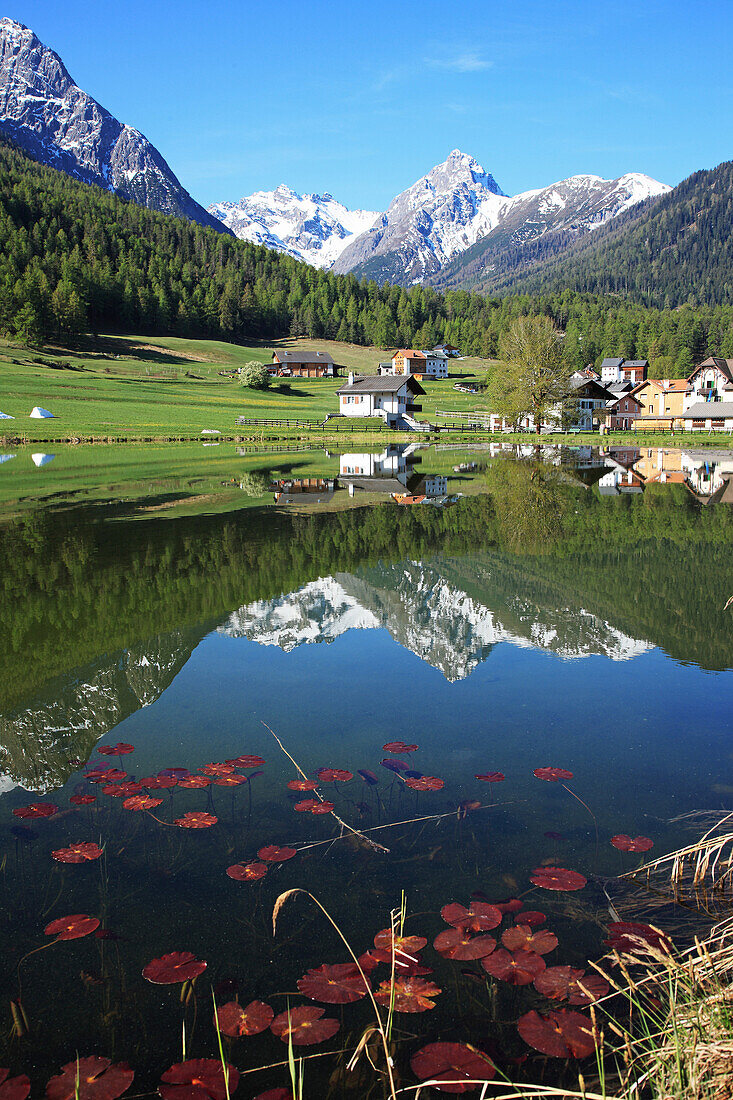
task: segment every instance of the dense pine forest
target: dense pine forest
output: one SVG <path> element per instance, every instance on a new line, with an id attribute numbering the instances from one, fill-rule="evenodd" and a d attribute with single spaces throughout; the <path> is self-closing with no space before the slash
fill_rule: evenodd
<path id="1" fill-rule="evenodd" d="M 9 142 L 0 142 L 0 329 L 7 337 L 34 345 L 53 340 L 71 343 L 82 333 L 124 332 L 213 338 L 245 343 L 254 339 L 270 340 L 289 335 L 335 339 L 363 345 L 429 347 L 440 341 L 452 342 L 467 354 L 496 357 L 500 337 L 519 313 L 548 313 L 566 333 L 567 352 L 577 367 L 609 355 L 648 357 L 657 376 L 681 376 L 708 353 L 733 356 L 733 304 L 658 309 L 642 306 L 630 297 L 570 292 L 490 298 L 456 289 L 440 294 L 430 287 L 400 288 L 320 271 L 291 258 L 180 219 L 156 213 L 34 162 Z"/>
<path id="2" fill-rule="evenodd" d="M 451 286 L 458 282 L 484 292 L 550 294 L 567 287 L 579 293 L 623 295 L 643 305 L 667 309 L 686 304 L 693 306 L 725 305 L 733 302 L 733 162 L 726 162 L 711 170 L 696 172 L 667 194 L 635 206 L 602 227 L 575 240 L 571 231 L 548 233 L 531 242 L 494 246 L 495 235 L 477 243 L 436 279 L 436 285 Z"/>

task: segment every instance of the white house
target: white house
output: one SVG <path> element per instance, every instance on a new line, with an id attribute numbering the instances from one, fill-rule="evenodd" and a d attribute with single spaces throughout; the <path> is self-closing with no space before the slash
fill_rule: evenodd
<path id="1" fill-rule="evenodd" d="M 411 414 L 421 411 L 421 406 L 414 403 L 414 397 L 426 394 L 418 381 L 410 375 L 360 377 L 349 372 L 348 382 L 337 390 L 340 413 L 345 416 L 366 418 L 379 415 L 389 427 L 404 426 L 408 428 L 415 427 L 417 423 Z"/>
<path id="2" fill-rule="evenodd" d="M 440 351 L 423 351 L 422 353 L 425 357 L 425 379 L 448 378 L 448 356 Z"/>
<path id="3" fill-rule="evenodd" d="M 708 403 L 733 402 L 733 359 L 727 359 L 711 356 L 696 367 L 688 378 L 688 387 L 683 404 L 683 414 L 703 402 Z M 719 410 L 714 410 L 718 419 Z"/>

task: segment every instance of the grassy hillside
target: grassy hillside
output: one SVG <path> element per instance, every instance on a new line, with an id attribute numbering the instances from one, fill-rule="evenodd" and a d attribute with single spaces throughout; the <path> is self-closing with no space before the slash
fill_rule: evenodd
<path id="1" fill-rule="evenodd" d="M 243 346 L 223 342 L 169 337 L 106 336 L 70 351 L 55 346 L 40 352 L 0 343 L 0 410 L 16 419 L 0 422 L 0 433 L 30 441 L 90 437 L 138 439 L 149 437 L 199 438 L 203 428 L 234 434 L 236 416 L 321 419 L 338 409 L 336 391 L 343 379 L 278 379 L 267 391 L 253 391 L 240 386 L 236 378 L 218 374 L 254 359 L 269 363 L 273 348 L 318 348 L 328 351 L 343 368 L 374 374 L 378 363 L 391 353 L 383 348 L 367 348 L 333 341 L 283 340 L 267 345 L 260 343 Z M 482 398 L 455 392 L 452 386 L 457 379 L 479 380 L 490 367 L 489 361 L 465 358 L 451 365 L 452 377 L 446 382 L 427 383 L 422 418 L 432 418 L 436 408 L 469 410 L 482 403 Z M 50 410 L 57 419 L 33 420 L 28 415 L 35 404 Z"/>

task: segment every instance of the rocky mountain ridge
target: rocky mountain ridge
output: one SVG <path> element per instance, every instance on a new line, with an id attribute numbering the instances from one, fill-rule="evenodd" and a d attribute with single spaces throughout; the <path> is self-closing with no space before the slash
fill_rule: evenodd
<path id="1" fill-rule="evenodd" d="M 9 18 L 0 18 L 0 132 L 41 163 L 60 170 L 82 181 L 113 191 L 124 198 L 163 213 L 183 217 L 223 232 L 230 232 L 196 202 L 183 187 L 157 149 L 137 130 L 120 122 L 90 96 L 75 84 L 58 55 L 42 43 L 31 29 Z"/>

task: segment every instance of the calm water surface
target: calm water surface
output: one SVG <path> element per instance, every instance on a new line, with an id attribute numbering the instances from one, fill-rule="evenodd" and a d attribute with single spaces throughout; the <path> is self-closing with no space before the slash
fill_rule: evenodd
<path id="1" fill-rule="evenodd" d="M 71 448 L 42 463 L 21 452 L 0 466 L 0 616 L 0 908 L 6 964 L 0 977 L 4 1004 L 21 1002 L 28 1027 L 0 1039 L 0 1064 L 30 1075 L 36 1091 L 78 1052 L 127 1061 L 136 1069 L 135 1093 L 153 1091 L 167 1066 L 181 1059 L 184 1020 L 189 1058 L 217 1056 L 211 1002 L 266 1000 L 276 1012 L 307 1002 L 295 984 L 309 967 L 346 960 L 342 944 L 307 898 L 290 901 L 273 940 L 269 914 L 278 893 L 296 886 L 312 891 L 342 926 L 358 954 L 367 950 L 406 894 L 408 932 L 428 938 L 421 960 L 441 991 L 431 1012 L 397 1015 L 397 1064 L 405 1084 L 413 1084 L 410 1054 L 436 1038 L 476 1044 L 517 1080 L 562 1080 L 563 1067 L 532 1053 L 516 1032 L 516 1019 L 531 1008 L 552 1007 L 537 992 L 489 979 L 478 963 L 447 961 L 432 949 L 443 904 L 479 896 L 541 910 L 560 941 L 545 963 L 580 966 L 603 953 L 610 897 L 627 918 L 645 912 L 617 876 L 641 860 L 611 847 L 613 834 L 648 835 L 659 855 L 697 836 L 680 814 L 733 806 L 731 611 L 722 608 L 733 591 L 731 463 L 724 455 L 656 451 L 470 452 L 389 448 L 380 455 L 256 454 L 224 448 L 150 459 L 105 471 L 99 455 Z M 244 753 L 264 757 L 241 786 L 151 790 L 163 803 L 149 814 L 131 811 L 84 776 L 96 764 L 119 767 L 134 779 L 234 759 Z M 297 795 L 284 785 L 299 774 L 263 723 L 268 724 L 308 777 L 325 767 L 349 770 L 354 779 L 320 785 L 339 817 L 389 849 L 377 852 L 326 815 L 294 812 Z M 308 1063 L 306 1096 L 382 1095 L 373 1075 L 349 1075 L 336 1057 Z M 147 962 L 171 951 L 190 951 L 209 965 L 185 1005 L 180 985 L 152 985 L 140 975 Z M 110 935 L 55 943 L 17 965 L 23 955 L 51 942 L 43 930 L 53 919 L 79 913 L 97 916 Z M 233 1042 L 229 1058 L 242 1071 L 284 1060 L 288 1048 L 269 1032 Z M 265 845 L 294 846 L 298 854 L 252 884 L 230 880 L 226 867 L 251 859 Z M 353 1049 L 371 1016 L 364 1002 L 325 1009 L 341 1023 L 338 1034 L 319 1050 Z M 575 893 L 533 888 L 529 875 L 543 863 L 580 871 L 589 884 Z M 50 853 L 80 840 L 102 845 L 103 857 L 80 865 L 55 862 Z M 287 1081 L 287 1070 L 276 1068 L 244 1076 L 238 1094 L 247 1098 Z M 382 763 L 386 758 L 445 783 L 440 789 L 415 792 Z M 532 775 L 543 765 L 571 770 L 570 791 Z M 216 816 L 211 828 L 183 829 L 171 824 L 189 810 Z M 19 818 L 13 811 L 40 801 L 60 808 L 51 818 Z M 669 905 L 656 915 L 685 941 L 685 916 Z M 389 754 L 381 747 L 392 740 L 418 744 L 411 754 Z M 135 751 L 116 758 L 95 751 L 120 741 Z M 488 785 L 474 776 L 501 771 L 506 780 Z M 78 793 L 97 796 L 88 807 L 69 802 Z"/>

